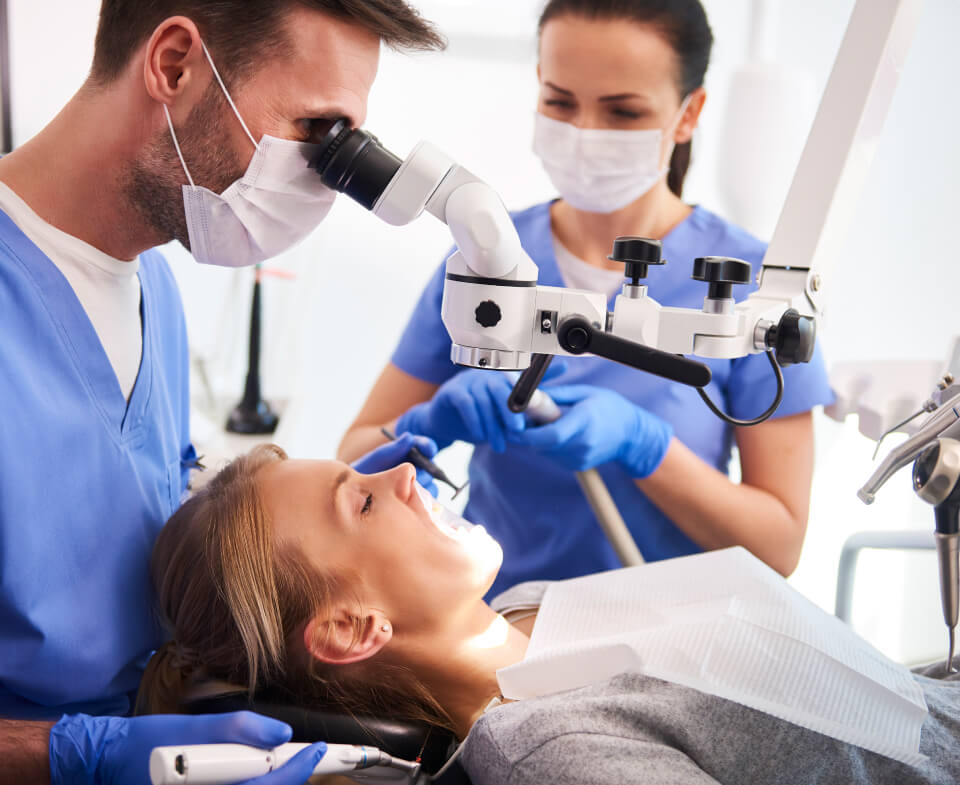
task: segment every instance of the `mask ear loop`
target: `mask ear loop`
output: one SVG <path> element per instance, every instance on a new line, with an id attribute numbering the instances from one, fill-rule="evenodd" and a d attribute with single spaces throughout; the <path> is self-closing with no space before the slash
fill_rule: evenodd
<path id="1" fill-rule="evenodd" d="M 205 44 L 201 40 L 201 45 L 204 53 L 211 67 L 212 71 L 220 86 L 230 106 L 247 136 L 256 150 L 258 148 L 258 144 L 250 132 L 235 105 L 217 69 Z"/>
<path id="2" fill-rule="evenodd" d="M 671 136 L 676 132 L 677 127 L 682 119 L 685 112 L 692 98 L 692 91 L 686 95 L 681 104 L 674 121 L 671 124 L 672 127 Z M 670 151 L 667 157 L 667 161 L 662 171 L 662 175 L 666 175 L 670 170 L 670 164 L 672 160 L 673 153 L 676 147 L 676 141 L 672 140 Z"/>
<path id="3" fill-rule="evenodd" d="M 186 164 L 175 132 L 167 105 L 163 103 L 163 107 L 173 141 L 174 146 L 187 178 L 191 187 L 195 187 L 195 185 Z"/>

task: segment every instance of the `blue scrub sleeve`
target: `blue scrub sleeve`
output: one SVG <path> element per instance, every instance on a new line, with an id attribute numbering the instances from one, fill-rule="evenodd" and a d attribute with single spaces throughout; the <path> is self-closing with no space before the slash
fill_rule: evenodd
<path id="1" fill-rule="evenodd" d="M 414 309 L 391 359 L 392 364 L 401 370 L 421 380 L 439 385 L 456 375 L 460 369 L 450 361 L 451 340 L 442 322 L 441 311 L 446 262 L 444 261 L 430 279 Z"/>
<path id="2" fill-rule="evenodd" d="M 775 376 L 766 355 L 761 353 L 734 360 L 726 388 L 727 412 L 738 419 L 749 419 L 757 416 L 767 409 L 774 399 L 776 388 Z M 810 363 L 792 365 L 783 369 L 784 381 L 784 399 L 773 418 L 783 417 L 808 411 L 818 405 L 828 405 L 834 401 L 834 395 L 830 386 L 821 347 L 818 341 Z"/>

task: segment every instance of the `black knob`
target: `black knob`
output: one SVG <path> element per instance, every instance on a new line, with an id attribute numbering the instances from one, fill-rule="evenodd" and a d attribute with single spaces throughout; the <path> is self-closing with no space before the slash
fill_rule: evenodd
<path id="1" fill-rule="evenodd" d="M 729 299 L 732 295 L 732 285 L 737 284 L 746 284 L 750 282 L 752 274 L 752 269 L 749 263 L 741 260 L 725 257 L 702 257 L 694 260 L 692 279 L 709 283 L 708 298 L 713 299 Z"/>
<path id="2" fill-rule="evenodd" d="M 770 327 L 765 337 L 766 346 L 774 349 L 778 362 L 783 366 L 804 362 L 809 362 L 812 357 L 815 345 L 816 331 L 816 324 L 813 318 L 800 315 L 795 309 L 788 309 L 782 316 L 778 324 Z"/>
<path id="3" fill-rule="evenodd" d="M 614 242 L 612 253 L 607 258 L 612 261 L 624 263 L 626 277 L 630 279 L 632 285 L 639 285 L 639 281 L 646 277 L 648 272 L 648 265 L 662 265 L 666 263 L 662 258 L 662 246 L 660 240 L 638 237 L 625 236 L 617 238 Z"/>
<path id="4" fill-rule="evenodd" d="M 502 313 L 498 305 L 493 300 L 488 300 L 480 303 L 475 310 L 476 321 L 482 326 L 486 328 L 492 327 L 496 325 L 501 321 Z"/>

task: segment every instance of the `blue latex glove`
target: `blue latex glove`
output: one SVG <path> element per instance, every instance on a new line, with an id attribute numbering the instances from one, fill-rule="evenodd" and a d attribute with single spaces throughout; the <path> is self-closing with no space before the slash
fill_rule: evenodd
<path id="1" fill-rule="evenodd" d="M 51 729 L 49 746 L 51 785 L 150 785 L 149 758 L 153 748 L 159 746 L 217 743 L 235 743 L 270 748 L 289 741 L 292 729 L 286 724 L 248 711 L 227 714 L 187 716 L 177 715 L 159 715 L 131 718 L 78 715 L 65 716 Z M 308 780 L 327 748 L 323 741 L 306 748 L 279 770 L 247 782 L 243 785 L 300 785 Z"/>
<path id="2" fill-rule="evenodd" d="M 364 474 L 375 474 L 392 468 L 406 461 L 406 457 L 412 447 L 416 447 L 425 457 L 432 459 L 438 452 L 437 444 L 429 438 L 422 436 L 415 436 L 410 433 L 401 433 L 395 441 L 385 444 L 353 462 L 352 467 L 358 472 Z M 438 489 L 433 477 L 426 471 L 417 469 L 417 482 L 429 491 L 435 498 L 438 494 Z"/>
<path id="3" fill-rule="evenodd" d="M 503 372 L 470 369 L 462 371 L 442 385 L 430 400 L 412 407 L 397 420 L 397 430 L 429 436 L 442 448 L 457 440 L 478 444 L 486 442 L 496 453 L 502 453 L 507 448 L 508 434 L 523 431 L 526 425 L 525 416 L 510 411 L 507 402 L 517 377 Z M 548 369 L 544 379 L 554 378 L 566 369 L 565 363 L 554 360 Z"/>
<path id="4" fill-rule="evenodd" d="M 645 478 L 654 472 L 663 460 L 673 435 L 673 429 L 667 422 L 632 403 L 618 393 L 608 389 L 586 385 L 560 385 L 542 388 L 559 406 L 571 406 L 556 422 L 538 427 L 532 427 L 511 436 L 511 442 L 532 448 L 571 471 L 584 471 L 611 461 L 619 462 L 635 479 Z"/>

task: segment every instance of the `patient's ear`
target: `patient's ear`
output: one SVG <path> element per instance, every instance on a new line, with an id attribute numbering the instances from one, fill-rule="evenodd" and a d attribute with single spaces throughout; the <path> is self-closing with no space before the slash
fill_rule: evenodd
<path id="1" fill-rule="evenodd" d="M 392 627 L 383 614 L 377 611 L 372 611 L 359 618 L 345 609 L 340 609 L 328 615 L 314 617 L 304 628 L 304 643 L 311 657 L 321 662 L 337 665 L 343 665 L 363 661 L 377 654 L 392 637 Z"/>

